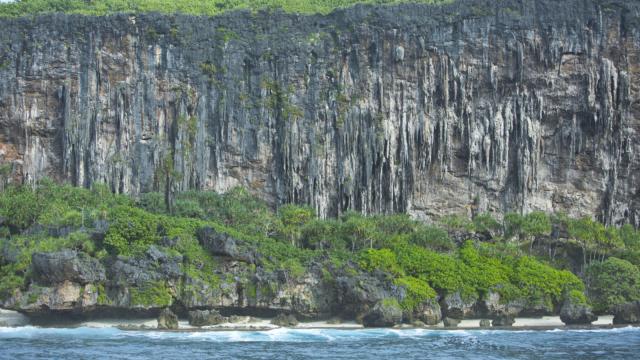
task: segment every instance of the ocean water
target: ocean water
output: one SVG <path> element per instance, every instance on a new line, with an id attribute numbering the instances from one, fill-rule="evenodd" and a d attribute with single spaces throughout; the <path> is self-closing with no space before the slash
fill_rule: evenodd
<path id="1" fill-rule="evenodd" d="M 267 331 L 168 332 L 152 331 L 125 331 L 112 328 L 40 328 L 28 326 L 15 328 L 0 328 L 0 359 L 206 359 L 398 359 L 640 359 L 640 328 L 629 327 L 615 329 L 527 331 L 477 330 L 424 330 L 420 329 L 404 330 L 380 329 L 353 330 L 319 329 L 298 330 L 294 329 L 279 329 Z"/>

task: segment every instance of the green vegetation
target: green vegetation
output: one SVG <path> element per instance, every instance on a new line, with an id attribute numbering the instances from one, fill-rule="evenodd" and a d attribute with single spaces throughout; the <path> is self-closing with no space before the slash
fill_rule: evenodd
<path id="1" fill-rule="evenodd" d="M 633 301 L 640 300 L 640 268 L 627 261 L 612 257 L 604 261 L 591 264 L 587 269 L 588 290 L 595 310 L 602 312 L 608 311 L 612 305 Z"/>
<path id="2" fill-rule="evenodd" d="M 587 299 L 600 311 L 606 311 L 616 304 L 640 298 L 640 272 L 638 268 L 640 234 L 632 226 L 608 227 L 590 219 L 572 219 L 562 214 L 531 213 L 527 215 L 507 214 L 502 221 L 482 213 L 472 219 L 456 216 L 448 216 L 433 224 L 427 225 L 402 214 L 367 216 L 350 211 L 335 219 L 318 219 L 311 207 L 284 204 L 276 211 L 244 189 L 236 188 L 224 194 L 200 191 L 173 193 L 173 207 L 166 207 L 166 195 L 158 193 L 143 194 L 136 199 L 113 194 L 104 186 L 95 183 L 92 189 L 77 188 L 44 180 L 33 188 L 8 185 L 0 194 L 0 297 L 8 297 L 17 289 L 25 289 L 31 282 L 31 257 L 32 253 L 75 249 L 105 261 L 116 256 L 137 257 L 154 245 L 169 253 L 184 255 L 182 270 L 192 281 L 202 283 L 217 291 L 229 280 L 218 271 L 217 259 L 201 246 L 196 236 L 200 228 L 210 227 L 235 239 L 239 252 L 256 254 L 256 264 L 246 265 L 249 272 L 258 266 L 268 271 L 283 272 L 288 282 L 304 276 L 311 264 L 320 265 L 324 281 L 331 282 L 339 274 L 375 273 L 385 277 L 404 290 L 405 296 L 399 305 L 407 312 L 440 295 L 459 293 L 466 299 L 480 299 L 490 292 L 500 293 L 502 301 L 524 299 L 530 304 L 556 309 L 568 296 L 584 302 L 585 287 L 577 274 L 585 278 Z M 140 306 L 172 303 L 175 291 L 190 292 L 194 283 L 184 284 L 177 290 L 162 282 L 130 289 L 131 302 Z M 104 284 L 96 284 L 100 304 L 108 302 Z M 89 236 L 104 228 L 104 237 Z M 557 237 L 558 232 L 568 234 L 563 238 Z M 264 292 L 254 288 L 251 292 Z"/>
<path id="3" fill-rule="evenodd" d="M 19 0 L 13 3 L 0 4 L 0 16 L 22 16 L 27 15 L 59 12 L 90 15 L 103 15 L 117 13 L 143 13 L 148 12 L 171 13 L 178 13 L 213 16 L 229 11 L 246 9 L 250 10 L 271 9 L 281 9 L 288 12 L 301 13 L 319 13 L 326 14 L 336 9 L 352 6 L 359 3 L 372 4 L 392 4 L 406 2 L 434 4 L 448 3 L 452 0 L 316 0 L 312 1 L 304 0 L 210 0 L 206 1 L 188 0 L 96 0 L 89 1 L 83 0 Z"/>
<path id="4" fill-rule="evenodd" d="M 132 305 L 137 306 L 149 307 L 152 306 L 169 306 L 172 302 L 172 295 L 164 282 L 150 282 L 139 288 L 135 287 L 130 288 L 130 300 Z"/>

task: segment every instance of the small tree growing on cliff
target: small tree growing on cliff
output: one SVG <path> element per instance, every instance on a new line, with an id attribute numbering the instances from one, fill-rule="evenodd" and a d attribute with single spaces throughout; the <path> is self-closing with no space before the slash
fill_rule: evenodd
<path id="1" fill-rule="evenodd" d="M 313 209 L 307 206 L 300 206 L 291 204 L 287 204 L 278 209 L 278 221 L 277 228 L 278 232 L 282 237 L 290 242 L 292 246 L 296 246 L 301 236 L 301 230 L 304 225 L 315 217 L 315 213 Z"/>

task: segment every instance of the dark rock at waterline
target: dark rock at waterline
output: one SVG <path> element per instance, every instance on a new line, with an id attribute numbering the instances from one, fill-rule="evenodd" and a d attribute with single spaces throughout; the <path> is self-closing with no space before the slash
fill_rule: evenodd
<path id="1" fill-rule="evenodd" d="M 460 319 L 448 317 L 446 317 L 443 319 L 443 323 L 445 327 L 457 327 L 458 325 L 461 321 Z"/>
<path id="2" fill-rule="evenodd" d="M 439 304 L 436 300 L 432 300 L 423 303 L 418 306 L 414 313 L 416 313 L 416 318 L 421 321 L 428 325 L 435 325 L 439 323 L 442 319 L 442 315 L 441 308 Z"/>
<path id="3" fill-rule="evenodd" d="M 222 316 L 218 311 L 214 310 L 194 310 L 188 312 L 188 320 L 190 325 L 199 327 L 203 326 L 207 326 L 216 325 L 223 323 L 228 322 L 228 318 Z"/>
<path id="4" fill-rule="evenodd" d="M 495 317 L 492 321 L 492 326 L 504 327 L 508 327 L 512 326 L 515 322 L 515 318 L 511 315 L 507 314 L 500 314 Z"/>
<path id="5" fill-rule="evenodd" d="M 168 308 L 164 308 L 160 313 L 157 318 L 158 324 L 157 329 L 178 329 L 179 325 L 178 324 L 178 317 Z"/>
<path id="6" fill-rule="evenodd" d="M 640 301 L 635 301 L 616 306 L 613 311 L 614 316 L 613 321 L 614 324 L 640 324 Z"/>
<path id="7" fill-rule="evenodd" d="M 383 301 L 378 302 L 368 313 L 366 313 L 362 319 L 362 324 L 366 327 L 391 327 L 400 324 L 402 321 L 402 310 L 396 301 Z"/>
<path id="8" fill-rule="evenodd" d="M 590 324 L 599 318 L 593 314 L 591 307 L 585 304 L 576 303 L 569 299 L 563 305 L 560 311 L 560 320 L 567 325 L 581 325 Z"/>
<path id="9" fill-rule="evenodd" d="M 85 253 L 72 250 L 63 250 L 58 252 L 46 253 L 37 252 L 32 255 L 32 267 L 37 280 L 43 284 L 56 284 L 68 281 L 84 284 L 103 281 L 106 279 L 104 266 L 96 259 L 91 257 Z"/>
<path id="10" fill-rule="evenodd" d="M 482 328 L 487 328 L 491 327 L 491 320 L 487 319 L 482 319 L 481 321 L 480 319 L 479 326 Z"/>
<path id="11" fill-rule="evenodd" d="M 298 321 L 294 315 L 281 313 L 271 320 L 271 324 L 284 327 L 290 327 L 297 326 L 299 322 Z"/>
<path id="12" fill-rule="evenodd" d="M 397 288 L 386 278 L 384 274 L 361 274 L 355 275 L 346 273 L 339 275 L 336 279 L 336 302 L 340 304 L 340 309 L 343 314 L 348 317 L 355 316 L 353 317 L 363 316 L 373 308 L 376 304 L 385 299 L 394 298 L 398 295 L 395 291 Z"/>

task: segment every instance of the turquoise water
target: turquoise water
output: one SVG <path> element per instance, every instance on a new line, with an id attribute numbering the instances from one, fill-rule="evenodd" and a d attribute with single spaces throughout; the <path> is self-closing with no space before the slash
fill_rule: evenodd
<path id="1" fill-rule="evenodd" d="M 32 359 L 43 358 L 66 359 L 195 359 L 209 358 L 222 359 L 405 359 L 634 359 L 640 358 L 640 328 L 628 328 L 588 330 L 512 331 L 488 330 L 398 330 L 386 329 L 352 330 L 319 329 L 307 330 L 285 329 L 265 331 L 175 332 L 143 331 L 124 331 L 113 328 L 76 328 L 70 329 L 26 327 L 0 328 L 0 359 Z"/>

